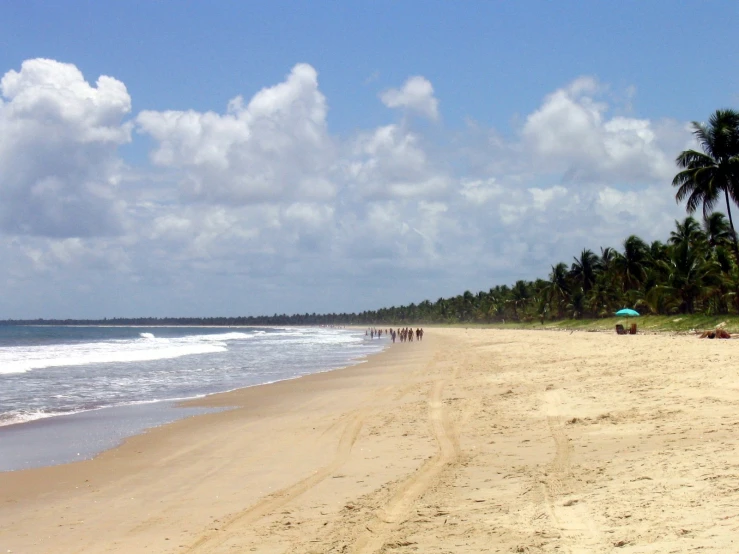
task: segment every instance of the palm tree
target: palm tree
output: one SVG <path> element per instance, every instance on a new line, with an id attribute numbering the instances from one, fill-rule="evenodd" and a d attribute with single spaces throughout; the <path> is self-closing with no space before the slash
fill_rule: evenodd
<path id="1" fill-rule="evenodd" d="M 710 247 L 715 248 L 720 245 L 729 244 L 731 241 L 731 228 L 725 215 L 720 212 L 715 212 L 704 218 L 703 225 L 703 229 Z"/>
<path id="2" fill-rule="evenodd" d="M 668 248 L 665 244 L 658 240 L 655 240 L 650 244 L 649 249 L 649 255 L 653 263 L 666 259 L 668 255 Z"/>
<path id="3" fill-rule="evenodd" d="M 691 214 L 702 204 L 704 218 L 710 214 L 722 193 L 725 199 L 734 245 L 735 254 L 739 260 L 739 248 L 731 214 L 729 198 L 739 203 L 739 112 L 729 109 L 718 110 L 710 117 L 708 125 L 696 122 L 692 123 L 694 135 L 700 144 L 703 151 L 689 150 L 683 151 L 676 159 L 677 166 L 684 169 L 673 178 L 672 185 L 679 188 L 676 194 L 677 203 L 687 198 L 686 210 Z"/>
<path id="4" fill-rule="evenodd" d="M 510 299 L 507 301 L 513 306 L 513 316 L 516 321 L 520 319 L 519 309 L 524 306 L 530 297 L 530 293 L 528 285 L 524 280 L 518 280 L 511 289 L 510 294 Z"/>
<path id="5" fill-rule="evenodd" d="M 551 268 L 552 270 L 549 277 L 549 282 L 547 288 L 547 299 L 550 304 L 556 306 L 558 317 L 562 317 L 564 305 L 569 297 L 571 292 L 568 280 L 568 272 L 566 264 L 561 262 Z"/>
<path id="6" fill-rule="evenodd" d="M 595 282 L 596 274 L 599 262 L 598 257 L 590 249 L 584 249 L 578 258 L 574 258 L 575 262 L 571 266 L 570 274 L 582 287 L 583 292 L 587 294 L 590 290 Z"/>
<path id="7" fill-rule="evenodd" d="M 619 292 L 614 285 L 612 276 L 606 273 L 600 273 L 597 278 L 595 283 L 588 296 L 588 307 L 592 313 L 598 316 L 606 316 L 614 311 L 619 302 Z"/>
<path id="8" fill-rule="evenodd" d="M 597 268 L 600 272 L 607 273 L 611 272 L 613 268 L 613 261 L 617 258 L 618 254 L 616 250 L 611 247 L 601 247 L 601 255 L 598 261 L 598 268 Z"/>
<path id="9" fill-rule="evenodd" d="M 708 259 L 715 262 L 717 269 L 716 283 L 712 290 L 705 290 L 707 303 L 704 310 L 708 314 L 725 314 L 729 312 L 729 305 L 731 300 L 736 297 L 736 275 L 736 265 L 734 259 L 730 250 L 728 240 L 722 244 L 718 245 L 711 250 Z M 728 230 L 728 222 L 726 226 Z"/>
<path id="10" fill-rule="evenodd" d="M 438 314 L 442 321 L 449 321 L 449 303 L 444 297 L 440 297 L 435 304 Z"/>
<path id="11" fill-rule="evenodd" d="M 694 218 L 689 216 L 683 222 L 675 221 L 676 229 L 670 233 L 670 237 L 668 241 L 671 245 L 679 244 L 683 242 L 688 242 L 692 244 L 702 242 L 705 238 L 702 230 L 698 222 Z"/>
<path id="12" fill-rule="evenodd" d="M 649 262 L 649 249 L 645 242 L 640 238 L 634 235 L 630 235 L 625 241 L 623 254 L 616 258 L 613 263 L 623 280 L 623 288 L 624 292 L 633 289 L 637 289 L 644 280 L 646 275 L 646 267 Z"/>
<path id="13" fill-rule="evenodd" d="M 696 300 L 703 294 L 712 292 L 712 288 L 719 283 L 719 266 L 717 262 L 712 260 L 705 260 L 701 254 L 700 249 L 687 241 L 674 245 L 671 249 L 669 261 L 660 263 L 668 278 L 662 288 L 680 300 L 680 312 L 694 313 Z"/>
<path id="14" fill-rule="evenodd" d="M 456 297 L 460 299 L 458 307 L 458 318 L 461 320 L 469 320 L 474 311 L 475 297 L 469 290 L 466 290 L 461 297 Z"/>

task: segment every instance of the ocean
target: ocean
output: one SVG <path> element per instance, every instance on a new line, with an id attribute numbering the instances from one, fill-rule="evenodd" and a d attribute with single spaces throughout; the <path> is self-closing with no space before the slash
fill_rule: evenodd
<path id="1" fill-rule="evenodd" d="M 0 326 L 0 471 L 4 471 L 64 463 L 90 457 L 147 428 L 206 411 L 199 408 L 174 408 L 177 401 L 240 388 L 283 380 L 360 363 L 368 355 L 387 347 L 387 340 L 370 340 L 363 331 L 328 328 L 279 328 L 47 326 Z"/>

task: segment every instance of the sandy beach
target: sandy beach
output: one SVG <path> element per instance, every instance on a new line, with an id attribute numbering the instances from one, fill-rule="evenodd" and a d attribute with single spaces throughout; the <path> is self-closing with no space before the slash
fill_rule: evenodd
<path id="1" fill-rule="evenodd" d="M 423 343 L 397 344 L 360 366 L 207 397 L 196 404 L 236 409 L 192 417 L 137 436 L 87 462 L 0 474 L 0 553 L 192 552 L 197 553 L 413 553 L 544 552 L 598 553 L 739 552 L 739 491 L 737 342 L 701 340 L 691 336 L 450 329 L 428 329 Z"/>

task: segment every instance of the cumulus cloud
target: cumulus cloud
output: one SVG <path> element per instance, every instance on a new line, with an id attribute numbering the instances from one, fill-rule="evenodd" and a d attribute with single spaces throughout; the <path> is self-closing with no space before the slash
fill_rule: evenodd
<path id="1" fill-rule="evenodd" d="M 380 127 L 371 132 L 360 134 L 354 141 L 345 160 L 343 177 L 358 196 L 367 199 L 407 198 L 412 197 L 432 197 L 440 193 L 448 186 L 449 182 L 443 170 L 430 159 L 419 137 L 415 133 L 395 124 Z"/>
<path id="2" fill-rule="evenodd" d="M 492 199 L 504 194 L 505 188 L 498 183 L 495 178 L 488 178 L 490 179 L 462 180 L 460 184 L 460 194 L 469 202 L 476 205 L 480 205 L 485 203 Z"/>
<path id="3" fill-rule="evenodd" d="M 334 160 L 333 144 L 327 132 L 326 119 L 327 108 L 325 98 L 318 88 L 317 72 L 308 64 L 297 64 L 283 83 L 259 91 L 246 105 L 240 95 L 230 101 L 226 113 L 184 111 L 142 111 L 136 119 L 140 131 L 151 136 L 158 143 L 151 157 L 154 164 L 183 171 L 182 186 L 186 195 L 209 202 L 245 204 L 268 201 L 319 200 L 331 199 L 337 189 L 330 179 L 330 169 Z"/>
<path id="4" fill-rule="evenodd" d="M 642 184 L 669 178 L 675 165 L 660 147 L 654 123 L 650 120 L 608 115 L 609 105 L 597 98 L 604 90 L 594 78 L 583 77 L 547 96 L 540 108 L 526 118 L 522 134 L 525 145 L 533 152 L 542 170 L 563 171 L 565 181 L 576 183 L 591 182 L 626 183 L 633 182 Z"/>
<path id="5" fill-rule="evenodd" d="M 345 138 L 330 134 L 327 123 L 328 106 L 312 66 L 298 63 L 281 82 L 247 97 L 235 96 L 221 112 L 143 111 L 134 118 L 138 132 L 154 139 L 150 165 L 123 172 L 117 149 L 130 140 L 131 124 L 125 121 L 132 102 L 123 84 L 107 76 L 90 85 L 75 67 L 47 60 L 30 60 L 0 80 L 0 201 L 0 252 L 9 262 L 0 272 L 0 280 L 14 292 L 54 271 L 66 295 L 59 309 L 68 309 L 72 298 L 83 302 L 92 291 L 107 291 L 106 301 L 126 291 L 138 299 L 133 315 L 155 309 L 162 315 L 175 313 L 184 304 L 189 314 L 359 310 L 487 288 L 493 284 L 544 276 L 551 264 L 572 258 L 582 247 L 617 246 L 631 232 L 648 239 L 664 238 L 682 212 L 664 178 L 672 178 L 674 153 L 692 140 L 684 122 L 648 120 L 612 114 L 610 90 L 586 76 L 548 95 L 512 135 L 472 123 L 441 146 L 438 139 L 445 129 L 414 126 L 410 111 L 438 120 L 438 105 L 428 80 L 413 76 L 399 89 L 382 92 L 381 101 L 401 112 Z M 9 294 L 0 303 L 2 309 L 24 294 Z"/>
<path id="6" fill-rule="evenodd" d="M 387 90 L 380 95 L 382 102 L 387 106 L 391 108 L 401 108 L 409 111 L 418 113 L 432 120 L 437 120 L 439 116 L 438 111 L 438 101 L 434 96 L 433 86 L 428 80 L 421 76 L 413 76 L 408 79 L 400 89 L 392 89 Z"/>
<path id="7" fill-rule="evenodd" d="M 0 224 L 6 233 L 58 237 L 92 236 L 119 232 L 124 207 L 116 192 L 122 166 L 117 153 L 119 146 L 130 141 L 130 124 L 123 121 L 131 108 L 131 100 L 123 83 L 111 77 L 101 76 L 92 87 L 75 66 L 45 59 L 34 59 L 23 62 L 20 71 L 10 70 L 0 80 Z"/>

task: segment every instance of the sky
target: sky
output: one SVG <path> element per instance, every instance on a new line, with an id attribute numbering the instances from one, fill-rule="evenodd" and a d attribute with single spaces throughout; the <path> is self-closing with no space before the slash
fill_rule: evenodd
<path id="1" fill-rule="evenodd" d="M 686 211 L 674 199 L 675 156 L 693 144 L 690 122 L 706 120 L 715 109 L 739 106 L 739 58 L 736 53 L 739 6 L 735 1 L 635 2 L 344 1 L 194 2 L 169 0 L 92 2 L 7 2 L 0 9 L 0 275 L 0 319 L 165 316 L 229 316 L 286 313 L 355 312 L 478 291 L 524 279 L 546 278 L 553 264 L 571 261 L 583 248 L 620 247 L 629 234 L 662 241 Z"/>

